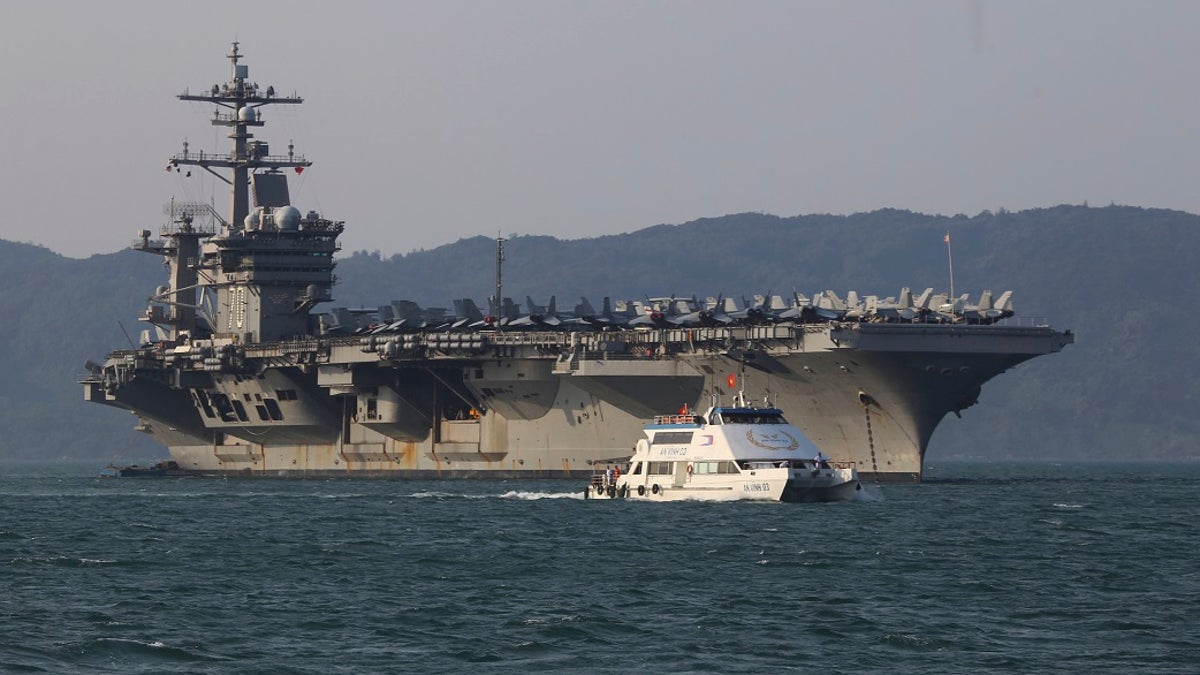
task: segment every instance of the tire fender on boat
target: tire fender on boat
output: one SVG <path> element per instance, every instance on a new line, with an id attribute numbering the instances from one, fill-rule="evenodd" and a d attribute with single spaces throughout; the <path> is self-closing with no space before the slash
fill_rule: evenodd
<path id="1" fill-rule="evenodd" d="M 646 489 L 644 485 L 639 485 L 637 489 L 638 495 L 640 496 L 644 496 L 646 491 Z"/>
<path id="2" fill-rule="evenodd" d="M 686 467 L 686 472 L 689 477 L 693 475 L 693 469 L 694 471 L 693 465 L 692 463 L 688 463 Z"/>
<path id="3" fill-rule="evenodd" d="M 659 484 L 654 484 L 651 489 L 651 492 L 656 495 L 660 493 L 660 488 Z"/>

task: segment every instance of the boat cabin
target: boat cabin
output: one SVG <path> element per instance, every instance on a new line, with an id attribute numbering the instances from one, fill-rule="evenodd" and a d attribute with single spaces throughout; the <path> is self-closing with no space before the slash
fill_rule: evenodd
<path id="1" fill-rule="evenodd" d="M 836 462 L 831 464 L 812 441 L 785 419 L 781 410 L 773 407 L 714 406 L 701 416 L 683 410 L 679 414 L 658 416 L 644 428 L 645 438 L 638 440 L 625 472 L 610 468 L 595 477 L 585 493 L 597 496 L 661 499 L 764 499 L 790 501 L 816 501 L 845 498 L 857 491 L 857 477 L 853 467 Z"/>

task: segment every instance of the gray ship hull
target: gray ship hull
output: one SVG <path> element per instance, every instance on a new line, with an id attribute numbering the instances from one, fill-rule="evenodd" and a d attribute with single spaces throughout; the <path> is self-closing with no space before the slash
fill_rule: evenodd
<path id="1" fill-rule="evenodd" d="M 943 417 L 973 405 L 984 382 L 1027 359 L 1060 350 L 1073 336 L 1044 327 L 831 324 L 587 333 L 498 333 L 451 336 L 405 336 L 413 346 L 400 350 L 359 338 L 247 347 L 234 372 L 194 372 L 178 366 L 163 372 L 150 362 L 140 373 L 130 352 L 114 354 L 106 365 L 107 380 L 99 377 L 87 390 L 90 399 L 134 411 L 143 422 L 138 427 L 164 444 L 181 467 L 198 473 L 271 477 L 588 477 L 594 464 L 628 456 L 648 416 L 706 404 L 713 394 L 730 397 L 729 374 L 749 396 L 769 396 L 831 459 L 853 462 L 867 480 L 919 480 L 928 442 Z M 234 400 L 261 414 L 219 413 L 215 400 Z M 280 421 L 261 413 L 263 400 L 277 401 Z"/>

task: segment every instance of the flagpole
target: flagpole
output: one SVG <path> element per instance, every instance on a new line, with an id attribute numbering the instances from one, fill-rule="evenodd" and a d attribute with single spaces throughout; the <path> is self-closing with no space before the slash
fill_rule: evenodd
<path id="1" fill-rule="evenodd" d="M 951 242 L 949 233 L 947 230 L 944 240 L 947 246 L 948 262 L 949 266 L 950 288 L 950 295 L 949 302 L 952 304 L 955 300 L 954 285 L 953 266 L 952 261 Z"/>

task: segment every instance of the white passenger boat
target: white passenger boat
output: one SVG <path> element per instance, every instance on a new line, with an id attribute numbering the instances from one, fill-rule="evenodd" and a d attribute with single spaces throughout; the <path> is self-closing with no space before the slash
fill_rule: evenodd
<path id="1" fill-rule="evenodd" d="M 801 431 L 787 422 L 779 408 L 755 407 L 740 401 L 732 407 L 712 406 L 705 415 L 683 414 L 659 416 L 645 426 L 646 438 L 639 440 L 627 466 L 610 465 L 597 472 L 584 492 L 587 498 L 625 498 L 661 501 L 692 500 L 719 501 L 744 500 L 799 502 L 850 500 L 862 489 L 853 463 L 830 461 Z"/>

